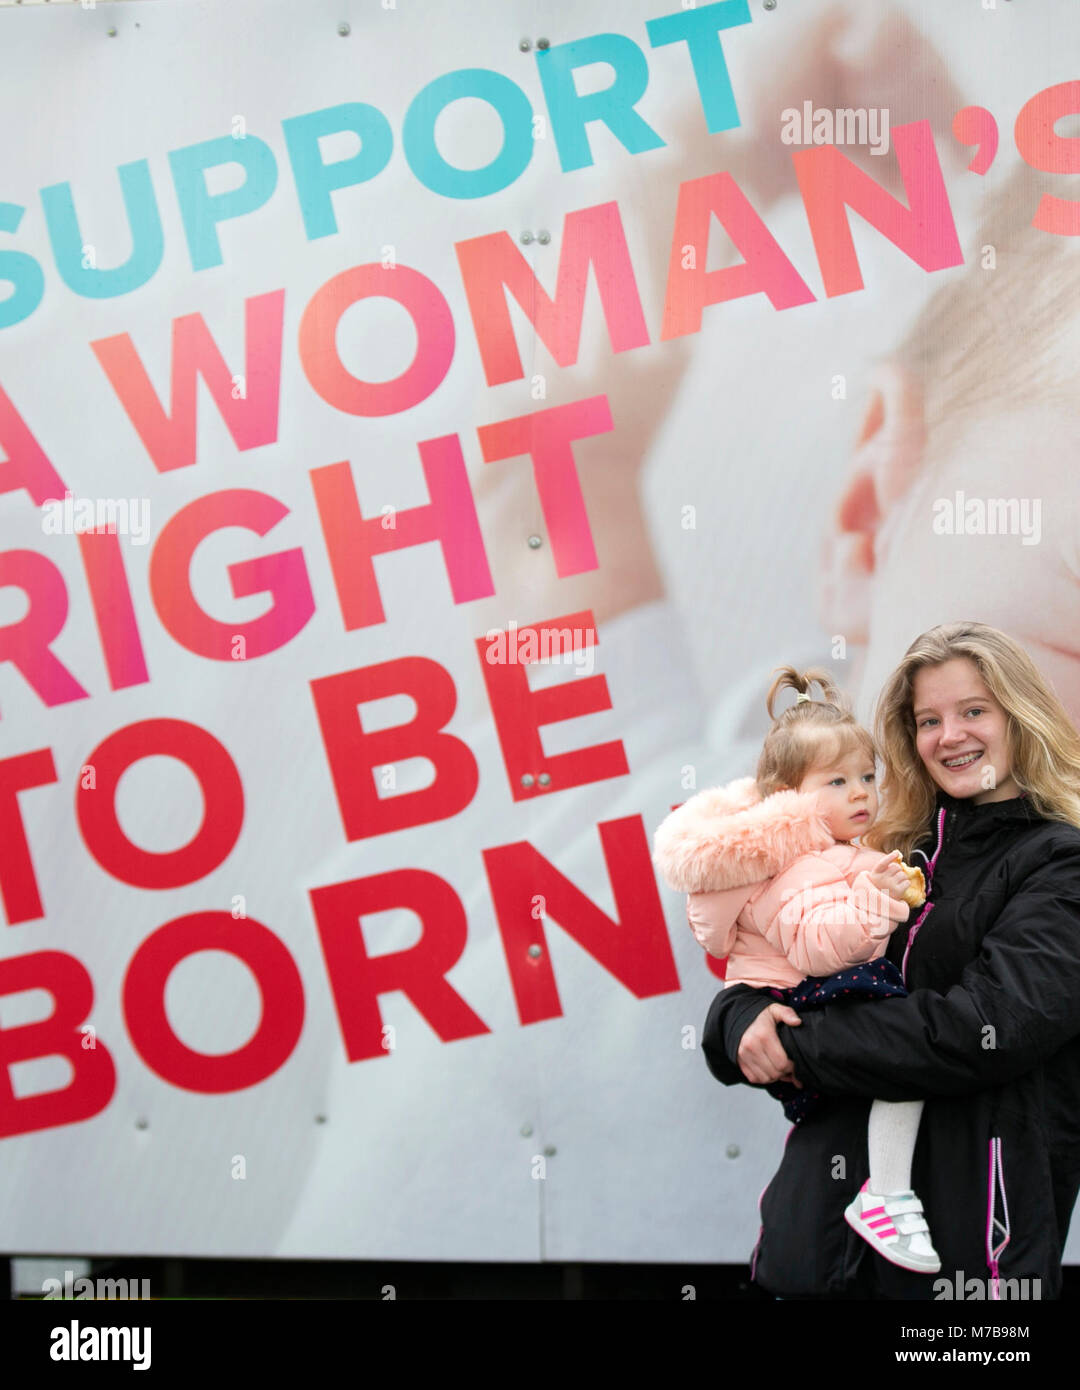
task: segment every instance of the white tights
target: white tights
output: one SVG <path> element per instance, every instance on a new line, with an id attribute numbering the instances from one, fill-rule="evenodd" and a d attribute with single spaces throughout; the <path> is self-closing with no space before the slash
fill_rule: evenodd
<path id="1" fill-rule="evenodd" d="M 910 1191 L 912 1159 L 924 1101 L 888 1102 L 876 1099 L 872 1104 L 869 1117 L 868 1138 L 870 1176 L 869 1188 L 873 1193 L 890 1194 Z"/>

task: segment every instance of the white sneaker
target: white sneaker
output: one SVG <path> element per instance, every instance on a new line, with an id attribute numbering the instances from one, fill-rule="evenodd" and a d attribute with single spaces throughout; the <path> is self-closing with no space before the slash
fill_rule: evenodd
<path id="1" fill-rule="evenodd" d="M 845 1219 L 883 1258 L 896 1265 L 921 1273 L 937 1273 L 941 1267 L 940 1259 L 929 1238 L 929 1228 L 923 1214 L 922 1204 L 913 1191 L 886 1195 L 870 1192 L 868 1180 L 845 1210 Z"/>

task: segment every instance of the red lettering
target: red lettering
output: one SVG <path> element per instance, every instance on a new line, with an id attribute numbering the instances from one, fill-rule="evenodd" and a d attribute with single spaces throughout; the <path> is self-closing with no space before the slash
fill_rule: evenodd
<path id="1" fill-rule="evenodd" d="M 311 681 L 311 689 L 347 840 L 352 841 L 453 817 L 471 802 L 478 784 L 478 769 L 471 751 L 461 739 L 443 731 L 457 704 L 453 680 L 441 665 L 431 659 L 414 656 Z M 417 791 L 379 798 L 372 775 L 374 768 L 417 757 L 429 758 L 435 769 L 434 783 Z M 411 695 L 418 710 L 407 724 L 365 733 L 358 710 L 359 704 L 399 694 Z"/>
<path id="2" fill-rule="evenodd" d="M 246 597 L 270 592 L 275 603 L 264 615 L 244 623 L 216 621 L 205 614 L 191 591 L 189 571 L 195 548 L 211 533 L 229 527 L 242 527 L 263 537 L 290 513 L 279 500 L 258 491 L 235 489 L 200 497 L 180 510 L 165 526 L 154 548 L 150 564 L 150 588 L 160 620 L 176 641 L 193 653 L 215 660 L 228 661 L 264 655 L 283 646 L 304 627 L 316 609 L 300 547 L 227 566 L 233 596 Z M 235 646 L 238 637 L 244 642 L 241 650 Z"/>
<path id="3" fill-rule="evenodd" d="M 112 689 L 116 690 L 148 682 L 149 677 L 134 607 L 125 571 L 118 537 L 102 529 L 79 533 L 77 538 L 88 583 L 88 589 Z"/>
<path id="4" fill-rule="evenodd" d="M 571 443 L 575 440 L 596 436 L 614 429 L 607 397 L 598 396 L 479 427 L 477 432 L 484 459 L 489 463 L 525 455 L 532 458 L 535 482 L 559 578 L 599 568 Z"/>
<path id="5" fill-rule="evenodd" d="M 1058 135 L 1054 128 L 1057 121 L 1080 112 L 1080 81 L 1070 81 L 1052 86 L 1038 93 L 1025 104 L 1017 118 L 1014 135 L 1018 151 L 1027 164 L 1039 171 L 1068 174 L 1080 173 L 1080 137 Z M 1046 194 L 1041 199 L 1032 223 L 1034 227 L 1059 235 L 1080 236 L 1080 201 L 1065 200 Z"/>
<path id="6" fill-rule="evenodd" d="M 42 749 L 0 761 L 0 889 L 8 922 L 11 925 L 45 916 L 17 796 L 19 791 L 56 782 L 58 777 L 51 750 Z"/>
<path id="7" fill-rule="evenodd" d="M 598 828 L 617 913 L 614 921 L 525 841 L 482 851 L 521 1024 L 562 1016 L 561 1003 L 546 946 L 543 923 L 549 917 L 639 999 L 678 990 L 680 985 L 641 815 L 600 823 Z"/>
<path id="8" fill-rule="evenodd" d="M 53 467 L 8 395 L 0 388 L 0 447 L 6 455 L 6 461 L 0 463 L 0 494 L 23 489 L 28 493 L 36 505 L 40 506 L 52 498 L 62 498 L 66 490 L 65 483 Z"/>
<path id="9" fill-rule="evenodd" d="M 451 886 L 434 874 L 414 869 L 404 869 L 309 890 L 347 1055 L 352 1062 L 385 1055 L 378 995 L 402 990 L 443 1042 L 489 1033 L 490 1029 L 444 978 L 460 958 L 467 942 L 467 920 L 461 903 Z M 368 954 L 359 922 L 368 914 L 408 908 L 420 918 L 423 937 L 414 947 L 373 957 Z"/>
<path id="10" fill-rule="evenodd" d="M 827 295 L 833 297 L 865 288 L 853 242 L 847 209 L 852 209 L 927 272 L 962 264 L 963 257 L 928 119 L 892 128 L 897 161 L 910 207 L 890 195 L 835 146 L 826 145 L 793 153 L 792 157 Z"/>
<path id="11" fill-rule="evenodd" d="M 239 452 L 274 442 L 277 436 L 282 334 L 285 290 L 278 290 L 245 300 L 245 387 L 239 394 L 234 391 L 235 379 L 200 313 L 187 314 L 172 320 L 171 416 L 165 412 L 128 333 L 94 341 L 90 345 L 159 474 L 195 464 L 197 456 L 196 420 L 199 376 L 204 381 Z"/>
<path id="12" fill-rule="evenodd" d="M 627 774 L 629 769 L 621 739 L 549 757 L 544 754 L 539 731 L 542 726 L 612 707 L 605 678 L 602 674 L 571 679 L 533 691 L 529 686 L 524 665 L 533 663 L 517 657 L 519 651 L 541 652 L 546 648 L 555 656 L 597 644 L 596 626 L 590 610 L 583 611 L 514 630 L 512 649 L 504 633 L 475 640 L 513 800 L 520 801 L 543 792 L 555 791 Z M 545 772 L 551 780 L 543 785 L 536 779 Z M 527 773 L 534 779 L 527 788 L 521 781 Z"/>
<path id="13" fill-rule="evenodd" d="M 505 230 L 458 242 L 455 247 L 488 386 L 524 377 L 524 371 L 513 333 L 505 290 L 509 290 L 559 367 L 571 366 L 577 361 L 589 271 L 592 267 L 614 352 L 648 344 L 648 335 L 617 201 L 568 213 L 564 220 L 555 299 L 549 297 L 524 256 Z"/>
<path id="14" fill-rule="evenodd" d="M 48 648 L 62 631 L 68 615 L 67 591 L 61 571 L 42 555 L 26 549 L 0 553 L 0 587 L 15 586 L 22 589 L 29 602 L 28 612 L 19 620 L 0 628 L 0 661 L 11 661 L 46 705 L 50 707 L 88 697 L 88 693 Z"/>
<path id="15" fill-rule="evenodd" d="M 439 541 L 455 604 L 490 596 L 495 592 L 458 436 L 452 435 L 419 443 L 421 462 L 431 502 L 395 513 L 389 526 L 386 516 L 363 518 L 347 461 L 312 470 L 310 476 L 346 631 L 386 621 L 373 564 L 373 556 Z"/>
<path id="16" fill-rule="evenodd" d="M 239 774 L 227 750 L 211 734 L 194 724 L 172 719 L 154 719 L 132 724 L 113 733 L 95 748 L 88 761 L 94 770 L 94 787 L 81 780 L 76 799 L 77 820 L 84 842 L 101 867 L 118 880 L 140 888 L 163 889 L 180 887 L 204 877 L 228 858 L 243 826 L 244 807 L 243 790 Z M 185 764 L 200 782 L 205 808 L 203 823 L 191 842 L 177 850 L 162 853 L 147 851 L 131 842 L 120 827 L 115 810 L 115 791 L 120 778 L 131 765 L 149 756 L 170 756 Z"/>
<path id="17" fill-rule="evenodd" d="M 0 998 L 39 988 L 51 994 L 55 1007 L 47 1019 L 0 1030 L 0 1139 L 85 1120 L 103 1111 L 115 1091 L 116 1075 L 112 1056 L 97 1037 L 93 1046 L 83 1046 L 87 1035 L 79 1029 L 93 1007 L 93 984 L 83 965 L 72 956 L 56 951 L 44 951 L 0 961 Z M 62 1056 L 70 1062 L 75 1074 L 66 1086 L 50 1091 L 16 1098 L 11 1083 L 10 1068 L 14 1064 L 51 1056 Z"/>
<path id="18" fill-rule="evenodd" d="M 305 1018 L 302 980 L 287 948 L 270 930 L 253 918 L 235 919 L 224 911 L 208 911 L 186 915 L 162 925 L 140 945 L 130 964 L 122 986 L 124 1016 L 133 1045 L 148 1067 L 172 1085 L 201 1094 L 219 1094 L 248 1088 L 270 1077 L 290 1056 L 300 1036 Z M 164 993 L 170 973 L 181 960 L 206 949 L 230 953 L 249 967 L 262 994 L 262 1013 L 256 1032 L 245 1045 L 225 1055 L 204 1054 L 191 1049 L 175 1036 L 165 1010 Z"/>

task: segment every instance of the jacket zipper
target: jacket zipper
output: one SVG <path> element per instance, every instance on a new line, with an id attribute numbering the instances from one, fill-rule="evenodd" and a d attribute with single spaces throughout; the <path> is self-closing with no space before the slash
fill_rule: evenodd
<path id="1" fill-rule="evenodd" d="M 901 963 L 901 975 L 906 986 L 906 970 L 908 957 L 922 923 L 934 906 L 929 899 L 929 893 L 932 886 L 933 871 L 944 843 L 946 815 L 946 807 L 939 809 L 937 845 L 932 856 L 927 862 L 927 900 L 920 915 L 910 931 Z"/>
<path id="2" fill-rule="evenodd" d="M 986 1234 L 986 1261 L 991 1277 L 991 1299 L 1000 1300 L 999 1275 L 999 1260 L 1011 1238 L 1011 1230 L 1007 1204 L 1002 1157 L 1002 1141 L 1000 1137 L 991 1137 L 989 1141 L 988 1196 Z M 999 1192 L 1004 1221 L 999 1220 L 995 1214 Z M 1002 1237 L 997 1245 L 994 1244 L 995 1226 Z"/>
<path id="3" fill-rule="evenodd" d="M 990 1274 L 991 1299 L 1000 1300 L 1000 1259 L 1011 1239 L 1011 1225 L 1009 1216 L 1003 1166 L 1003 1149 L 1001 1136 L 991 1136 L 989 1142 L 987 1185 L 988 1193 L 985 1238 L 986 1263 Z M 927 862 L 928 893 L 932 882 L 934 867 L 946 839 L 946 829 L 955 830 L 956 814 L 955 808 L 943 808 L 939 811 L 937 845 L 933 855 Z M 906 985 L 906 966 L 908 955 L 922 922 L 933 905 L 928 900 L 909 936 L 902 963 L 902 973 Z M 999 1200 L 1003 1219 L 996 1216 Z"/>

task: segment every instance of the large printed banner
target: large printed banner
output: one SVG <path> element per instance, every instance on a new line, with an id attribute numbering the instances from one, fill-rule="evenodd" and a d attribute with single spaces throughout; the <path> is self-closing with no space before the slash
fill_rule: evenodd
<path id="1" fill-rule="evenodd" d="M 1075 455 L 1080 12 L 1074 3 L 581 0 L 573 5 L 472 0 L 149 0 L 0 10 L 0 527 L 0 1247 L 7 1251 L 531 1260 L 745 1261 L 756 1237 L 756 1196 L 777 1164 L 787 1126 L 774 1100 L 709 1077 L 698 1040 L 724 965 L 704 956 L 650 861 L 655 825 L 694 789 L 754 771 L 771 668 L 829 662 L 866 719 L 881 681 L 919 630 L 960 617 L 991 622 L 1023 641 L 1080 716 Z"/>

